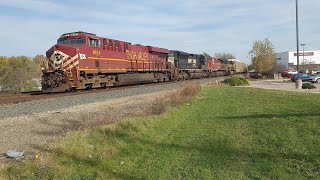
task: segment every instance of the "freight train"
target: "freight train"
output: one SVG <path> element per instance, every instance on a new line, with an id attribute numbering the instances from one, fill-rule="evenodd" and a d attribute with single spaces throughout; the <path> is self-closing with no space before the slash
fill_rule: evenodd
<path id="1" fill-rule="evenodd" d="M 79 89 L 103 88 L 115 86 L 160 82 L 178 80 L 183 80 L 227 75 L 246 72 L 247 70 L 245 65 L 239 61 L 231 60 L 223 60 L 197 54 L 192 54 L 180 51 L 172 50 L 150 46 L 146 46 L 113 39 L 100 37 L 94 34 L 81 31 L 63 34 L 58 40 L 57 44 L 52 47 L 46 52 L 47 60 L 47 66 L 43 68 L 42 83 L 42 90 L 45 92 L 57 92 L 74 90 Z"/>

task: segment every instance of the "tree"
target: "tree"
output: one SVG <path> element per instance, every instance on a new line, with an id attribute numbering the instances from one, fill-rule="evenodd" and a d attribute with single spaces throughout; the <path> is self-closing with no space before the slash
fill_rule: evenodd
<path id="1" fill-rule="evenodd" d="M 36 71 L 36 67 L 31 58 L 29 58 L 24 56 L 20 56 L 18 57 L 0 57 L 0 85 L 4 91 L 5 90 L 15 92 L 19 92 L 24 90 L 24 89 L 30 82 L 34 76 L 34 75 Z"/>
<path id="2" fill-rule="evenodd" d="M 272 70 L 272 72 L 276 73 L 280 73 L 286 70 L 287 69 L 285 65 L 281 64 L 277 64 L 276 62 L 276 64 Z"/>
<path id="3" fill-rule="evenodd" d="M 317 66 L 318 66 L 316 62 L 311 60 L 312 59 L 304 59 L 300 64 L 301 70 L 304 71 L 308 70 L 312 71 L 313 70 L 317 70 Z"/>
<path id="4" fill-rule="evenodd" d="M 266 39 L 258 41 L 254 41 L 253 44 L 252 49 L 249 54 L 251 55 L 252 63 L 254 69 L 263 75 L 270 75 L 274 72 L 271 71 L 275 68 L 276 62 L 276 57 L 275 53 L 274 46 L 269 40 L 267 37 Z"/>
<path id="5" fill-rule="evenodd" d="M 204 54 L 205 58 L 211 58 L 211 57 L 208 53 L 204 52 L 203 51 L 203 56 Z"/>
<path id="6" fill-rule="evenodd" d="M 215 57 L 219 59 L 226 59 L 224 60 L 229 59 L 236 59 L 234 55 L 230 53 L 215 53 Z"/>
<path id="7" fill-rule="evenodd" d="M 47 62 L 47 58 L 43 55 L 36 55 L 33 59 L 33 61 L 35 64 L 37 68 L 37 73 L 36 71 L 35 77 L 37 78 L 41 77 L 42 71 L 42 69 L 43 67 L 48 68 Z"/>

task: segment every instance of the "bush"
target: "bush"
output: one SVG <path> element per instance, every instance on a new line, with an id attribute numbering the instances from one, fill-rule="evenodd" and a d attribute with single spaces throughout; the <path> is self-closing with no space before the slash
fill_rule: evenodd
<path id="1" fill-rule="evenodd" d="M 12 92 L 19 92 L 23 91 L 26 86 L 28 86 L 28 82 L 30 82 L 34 76 L 37 67 L 32 60 L 32 59 L 25 56 L 11 57 L 6 57 L 0 56 L 0 83 L 3 89 Z"/>
<path id="2" fill-rule="evenodd" d="M 32 91 L 39 91 L 40 89 L 40 87 L 38 86 L 40 86 L 38 82 L 36 81 L 38 80 L 30 80 L 32 81 L 28 81 L 27 84 L 23 89 L 23 91 L 27 91 L 25 92 Z"/>
<path id="3" fill-rule="evenodd" d="M 314 89 L 317 88 L 313 85 L 309 83 L 305 83 L 302 85 L 302 89 Z"/>
<path id="4" fill-rule="evenodd" d="M 244 78 L 240 77 L 230 77 L 232 78 L 228 78 L 224 80 L 224 83 L 229 85 L 230 86 L 240 86 L 249 85 L 248 81 Z"/>

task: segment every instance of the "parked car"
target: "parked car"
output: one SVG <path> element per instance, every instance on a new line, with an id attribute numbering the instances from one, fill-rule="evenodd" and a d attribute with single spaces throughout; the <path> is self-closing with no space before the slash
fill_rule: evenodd
<path id="1" fill-rule="evenodd" d="M 313 83 L 320 83 L 320 74 L 316 75 L 318 76 L 313 76 L 311 80 L 309 80 Z"/>
<path id="2" fill-rule="evenodd" d="M 295 74 L 295 75 L 291 77 L 292 82 L 294 82 L 299 79 L 301 79 L 303 81 L 311 81 L 312 79 L 312 77 L 311 76 L 307 74 L 303 74 L 299 73 L 300 74 Z"/>
<path id="3" fill-rule="evenodd" d="M 297 75 L 297 71 L 285 70 L 287 71 L 283 71 L 281 74 L 282 77 L 287 78 L 292 78 L 292 75 L 293 77 L 296 73 Z"/>

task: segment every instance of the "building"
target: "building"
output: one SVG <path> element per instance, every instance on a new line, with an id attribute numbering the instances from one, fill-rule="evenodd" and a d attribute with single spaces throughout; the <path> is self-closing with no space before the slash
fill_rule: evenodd
<path id="1" fill-rule="evenodd" d="M 304 51 L 304 53 L 301 51 L 300 50 L 299 57 L 299 69 L 302 70 L 320 70 L 320 50 L 317 50 L 313 51 Z M 295 51 L 288 51 L 286 52 L 276 53 L 276 58 L 278 66 L 279 65 L 281 65 L 287 69 L 296 70 L 297 62 L 297 52 Z"/>

